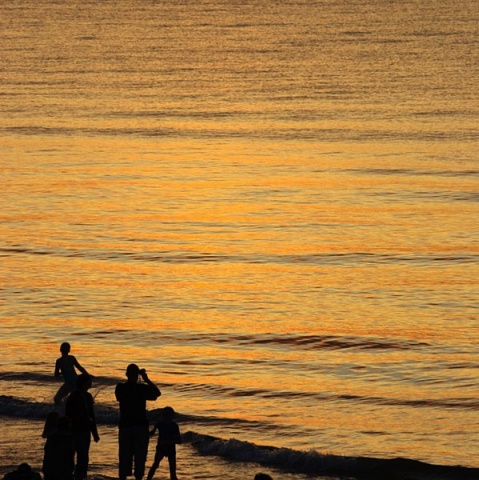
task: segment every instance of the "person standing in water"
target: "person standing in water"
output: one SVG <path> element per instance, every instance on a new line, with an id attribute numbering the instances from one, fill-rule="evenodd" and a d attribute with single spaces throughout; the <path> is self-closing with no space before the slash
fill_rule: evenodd
<path id="1" fill-rule="evenodd" d="M 148 473 L 147 480 L 152 480 L 155 473 L 160 464 L 161 460 L 165 457 L 168 458 L 170 475 L 170 480 L 178 480 L 176 473 L 177 469 L 176 458 L 176 445 L 182 443 L 182 440 L 178 424 L 174 420 L 175 412 L 172 407 L 167 406 L 162 409 L 162 419 L 156 423 L 150 433 L 152 437 L 158 430 L 158 437 L 156 451 L 154 461 Z"/>
<path id="2" fill-rule="evenodd" d="M 76 463 L 74 471 L 74 478 L 77 480 L 82 480 L 86 479 L 89 465 L 89 454 L 92 435 L 95 442 L 100 440 L 95 416 L 93 396 L 88 391 L 92 386 L 91 378 L 86 374 L 82 374 L 77 377 L 77 388 L 67 398 L 65 404 L 65 414 L 70 419 L 76 457 Z"/>
<path id="3" fill-rule="evenodd" d="M 147 416 L 146 402 L 156 400 L 161 394 L 160 390 L 149 378 L 145 370 L 140 368 L 135 364 L 129 364 L 126 370 L 127 381 L 117 384 L 115 391 L 116 398 L 119 403 L 120 414 L 119 429 L 119 480 L 124 480 L 132 474 L 134 462 L 134 475 L 136 480 L 142 480 L 144 475 L 149 443 L 149 424 Z M 140 375 L 144 383 L 139 383 Z"/>
<path id="4" fill-rule="evenodd" d="M 54 376 L 57 377 L 63 376 L 64 384 L 59 389 L 54 398 L 55 405 L 61 405 L 64 398 L 76 388 L 77 370 L 91 377 L 88 373 L 85 368 L 80 365 L 75 356 L 70 355 L 71 345 L 67 342 L 63 342 L 60 347 L 61 356 L 56 360 L 55 367 Z"/>

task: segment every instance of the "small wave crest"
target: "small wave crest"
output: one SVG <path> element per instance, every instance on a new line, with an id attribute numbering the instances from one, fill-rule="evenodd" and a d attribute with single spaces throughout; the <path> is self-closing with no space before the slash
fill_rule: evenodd
<path id="1" fill-rule="evenodd" d="M 186 432 L 183 436 L 185 441 L 192 444 L 201 454 L 219 456 L 238 461 L 258 463 L 267 466 L 271 466 L 300 473 L 335 474 L 348 474 L 357 469 L 357 459 L 330 455 L 324 455 L 314 451 L 308 452 L 298 451 L 286 448 L 279 448 L 267 446 L 259 446 L 252 443 L 233 439 L 226 440 L 211 436 L 190 432 Z"/>
<path id="2" fill-rule="evenodd" d="M 402 458 L 390 459 L 379 459 L 364 457 L 353 457 L 324 454 L 314 451 L 299 451 L 287 448 L 280 448 L 268 446 L 260 446 L 233 438 L 228 440 L 187 431 L 184 435 L 185 441 L 190 443 L 203 455 L 214 455 L 236 461 L 257 463 L 264 466 L 273 467 L 284 471 L 314 475 L 325 475 L 344 478 L 353 478 L 365 480 L 393 479 L 402 480 L 424 480 L 428 479 L 443 480 L 477 480 L 479 476 L 479 469 L 473 468 L 442 466 Z"/>

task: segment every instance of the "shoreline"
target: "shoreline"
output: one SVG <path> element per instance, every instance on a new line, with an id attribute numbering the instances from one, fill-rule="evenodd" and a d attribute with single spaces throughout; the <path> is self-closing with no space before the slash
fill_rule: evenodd
<path id="1" fill-rule="evenodd" d="M 225 439 L 186 431 L 183 435 L 184 442 L 178 455 L 179 478 L 237 480 L 254 477 L 255 472 L 262 471 L 268 472 L 274 479 L 291 480 L 320 479 L 379 480 L 479 480 L 479 468 L 456 465 L 441 465 L 403 458 L 392 458 L 356 457 L 307 452 L 269 446 L 262 446 L 234 439 Z M 21 463 L 28 463 L 33 470 L 41 474 L 43 443 L 38 436 L 36 441 L 31 434 L 37 435 L 40 422 L 34 420 L 4 417 L 7 421 L 11 419 L 20 428 L 7 430 L 7 435 L 4 439 L 0 471 L 0 476 L 17 469 Z M 103 445 L 98 444 L 92 445 L 90 469 L 88 479 L 93 480 L 116 480 L 116 437 L 113 429 L 105 434 Z M 162 463 L 156 477 L 161 478 L 167 474 L 167 464 Z"/>
<path id="2" fill-rule="evenodd" d="M 434 465 L 402 458 L 390 459 L 381 459 L 362 457 L 353 459 L 356 463 L 356 468 L 351 468 L 348 474 L 341 469 L 325 468 L 323 472 L 310 473 L 307 477 L 314 478 L 326 477 L 330 479 L 337 478 L 353 480 L 424 480 L 428 479 L 443 480 L 479 480 L 479 468 L 474 468 L 455 466 Z M 264 465 L 253 463 L 248 466 L 252 473 L 267 469 L 272 472 L 273 478 L 283 477 L 281 469 L 277 466 L 271 470 L 272 465 Z M 111 476 L 98 473 L 88 474 L 89 480 L 116 480 L 117 476 Z M 19 465 L 11 467 L 0 466 L 0 475 L 4 475 L 16 469 Z M 33 471 L 43 476 L 40 468 L 30 465 Z M 168 473 L 164 472 L 157 474 L 158 478 Z"/>

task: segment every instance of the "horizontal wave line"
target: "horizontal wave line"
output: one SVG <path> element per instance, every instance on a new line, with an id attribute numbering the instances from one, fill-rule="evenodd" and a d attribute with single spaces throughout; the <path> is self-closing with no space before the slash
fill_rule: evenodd
<path id="1" fill-rule="evenodd" d="M 339 172 L 343 173 L 347 172 L 364 175 L 372 175 L 397 176 L 401 175 L 406 176 L 427 176 L 460 177 L 474 177 L 479 175 L 479 170 L 475 169 L 461 170 L 426 170 L 402 168 L 357 168 L 353 169 L 336 170 Z"/>
<path id="2" fill-rule="evenodd" d="M 443 131 L 427 132 L 406 132 L 398 130 L 372 130 L 365 132 L 354 132 L 350 129 L 340 128 L 291 128 L 290 126 L 273 130 L 269 129 L 261 130 L 242 129 L 220 130 L 204 128 L 200 130 L 193 129 L 160 127 L 140 128 L 125 127 L 121 128 L 91 128 L 83 127 L 79 128 L 63 127 L 46 127 L 37 125 L 0 128 L 0 132 L 8 134 L 31 136 L 65 136 L 70 137 L 79 135 L 89 137 L 121 137 L 154 138 L 159 137 L 182 138 L 261 138 L 271 140 L 280 140 L 284 142 L 303 140 L 307 141 L 320 139 L 324 141 L 337 142 L 351 141 L 355 142 L 372 141 L 389 141 L 394 140 L 409 141 L 452 142 L 450 141 L 471 142 L 477 141 L 479 134 L 474 128 L 447 132 Z"/>
<path id="3" fill-rule="evenodd" d="M 227 343 L 242 346 L 240 347 L 262 345 L 283 345 L 293 348 L 298 348 L 309 350 L 347 350 L 351 349 L 366 350 L 408 350 L 422 348 L 431 348 L 429 343 L 410 340 L 405 340 L 397 339 L 393 341 L 381 338 L 367 337 L 354 337 L 323 335 L 278 335 L 274 334 L 250 335 L 232 335 L 228 333 L 218 333 L 212 334 L 194 333 L 190 335 L 186 335 L 182 333 L 181 338 L 170 336 L 170 341 L 193 343 L 204 343 L 205 341 L 222 344 Z M 163 342 L 167 339 L 161 333 L 158 342 Z M 158 335 L 158 332 L 150 332 L 151 336 Z"/>
<path id="4" fill-rule="evenodd" d="M 406 264 L 419 265 L 462 264 L 478 263 L 479 255 L 473 254 L 457 254 L 453 255 L 423 254 L 406 255 L 402 254 L 386 254 L 363 252 L 351 252 L 347 253 L 294 255 L 262 255 L 254 256 L 230 255 L 226 253 L 217 254 L 205 253 L 198 253 L 140 252 L 87 250 L 48 249 L 44 248 L 16 247 L 2 247 L 0 251 L 0 256 L 12 256 L 18 254 L 82 258 L 109 261 L 131 261 L 188 264 L 193 263 L 209 263 L 213 262 L 222 263 L 271 264 L 288 264 L 339 265 L 347 266 L 353 264 Z"/>
<path id="5" fill-rule="evenodd" d="M 311 391 L 296 392 L 296 391 L 249 388 L 239 388 L 234 386 L 226 387 L 221 385 L 211 384 L 176 383 L 171 385 L 161 384 L 165 388 L 169 387 L 184 393 L 195 392 L 201 395 L 224 397 L 253 397 L 271 399 L 280 399 L 284 401 L 288 399 L 305 399 L 313 400 L 319 403 L 342 403 L 408 407 L 415 408 L 432 408 L 470 410 L 477 410 L 479 406 L 479 399 L 470 397 L 460 397 L 444 399 L 440 398 L 401 398 L 344 394 L 331 392 Z M 24 401 L 8 396 L 0 396 L 0 415 L 25 416 L 42 417 L 52 406 L 45 403 Z M 114 381 L 110 379 L 102 383 L 95 379 L 94 388 L 100 391 L 107 387 L 113 388 Z M 115 409 L 99 407 L 103 412 L 104 421 L 112 415 L 116 416 Z M 1 381 L 20 381 L 22 376 L 4 375 L 0 377 Z M 50 378 L 38 376 L 48 382 Z M 209 423 L 214 420 L 208 419 Z"/>

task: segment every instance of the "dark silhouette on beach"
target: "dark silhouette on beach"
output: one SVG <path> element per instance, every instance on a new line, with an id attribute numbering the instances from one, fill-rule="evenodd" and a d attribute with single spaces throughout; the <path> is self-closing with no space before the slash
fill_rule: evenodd
<path id="1" fill-rule="evenodd" d="M 33 471 L 31 467 L 28 463 L 23 463 L 18 466 L 18 469 L 8 473 L 4 475 L 3 480 L 42 480 L 40 474 Z"/>
<path id="2" fill-rule="evenodd" d="M 155 456 L 154 461 L 148 473 L 147 480 L 152 480 L 155 473 L 160 464 L 161 460 L 165 457 L 168 459 L 170 475 L 170 480 L 178 480 L 176 474 L 176 445 L 182 443 L 179 427 L 177 423 L 173 421 L 175 414 L 174 408 L 166 406 L 162 410 L 162 418 L 154 426 L 150 433 L 152 437 L 158 430 L 158 436 Z"/>
<path id="3" fill-rule="evenodd" d="M 70 419 L 76 457 L 76 463 L 74 471 L 74 476 L 76 480 L 82 480 L 87 477 L 87 473 L 89 464 L 89 453 L 92 435 L 95 442 L 100 440 L 98 432 L 94 409 L 94 401 L 92 396 L 88 391 L 92 384 L 90 376 L 83 373 L 77 377 L 77 387 L 67 398 L 65 405 L 65 414 Z"/>
<path id="4" fill-rule="evenodd" d="M 44 480 L 72 480 L 74 467 L 74 443 L 70 421 L 67 417 L 63 416 L 58 419 L 56 427 L 48 433 L 47 439 L 44 448 L 44 455 L 42 468 Z"/>
<path id="5" fill-rule="evenodd" d="M 141 369 L 135 364 L 129 364 L 126 370 L 127 381 L 116 385 L 115 394 L 120 406 L 119 439 L 119 480 L 124 480 L 132 474 L 134 463 L 134 475 L 136 480 L 142 480 L 144 475 L 149 441 L 149 425 L 147 417 L 146 402 L 156 400 L 161 394 L 159 388 L 151 382 L 145 370 Z M 144 383 L 139 383 L 139 375 L 143 379 Z"/>
<path id="6" fill-rule="evenodd" d="M 272 477 L 270 475 L 263 473 L 260 472 L 255 475 L 254 480 L 272 480 Z"/>
<path id="7" fill-rule="evenodd" d="M 58 390 L 54 398 L 54 402 L 56 405 L 60 405 L 65 397 L 76 388 L 76 382 L 77 374 L 76 370 L 88 375 L 87 369 L 83 368 L 74 356 L 70 354 L 71 346 L 67 341 L 61 344 L 60 349 L 62 356 L 57 359 L 55 365 L 54 376 L 58 378 L 61 374 L 64 380 L 64 384 Z"/>

